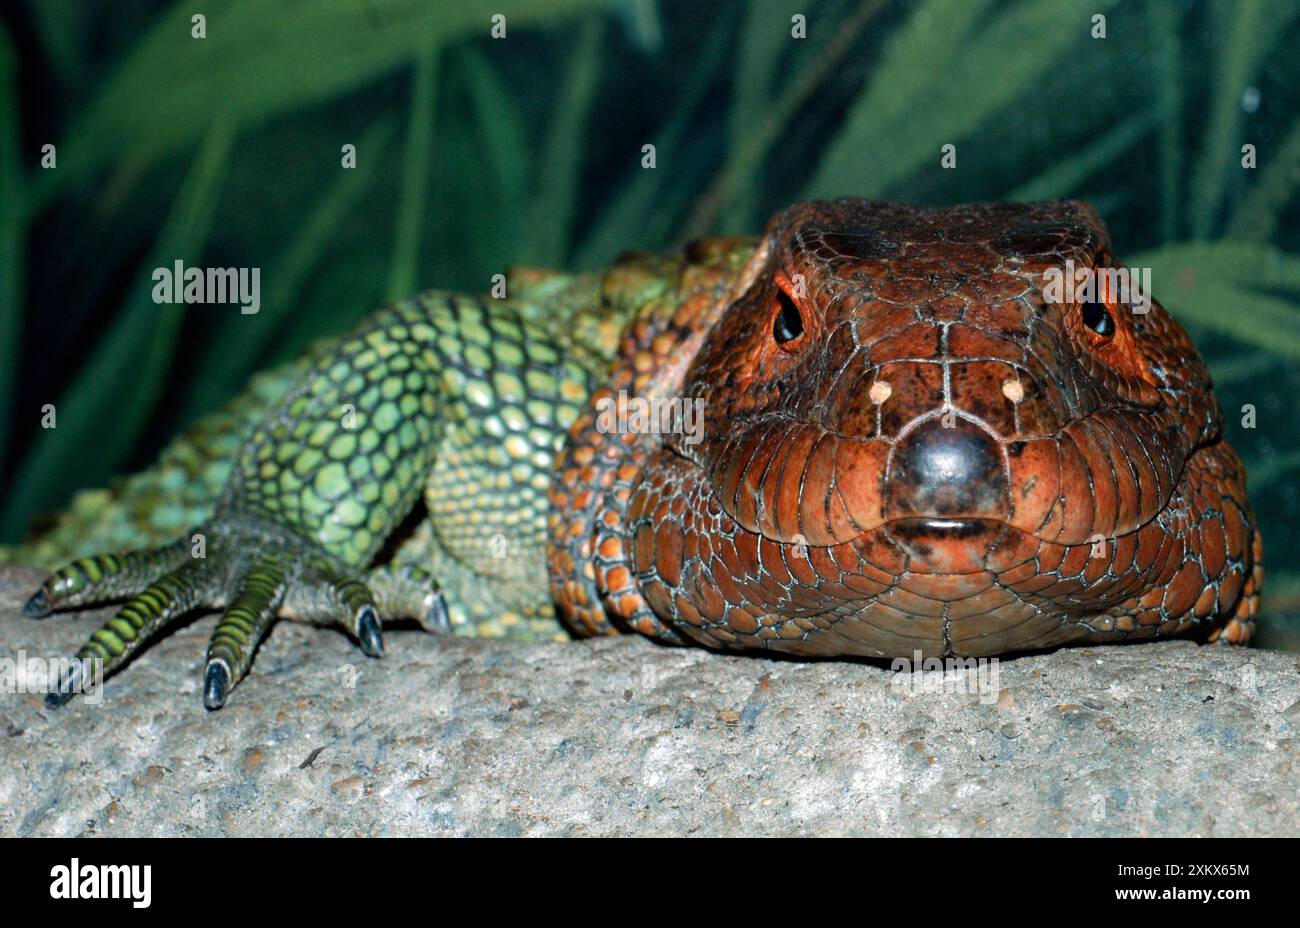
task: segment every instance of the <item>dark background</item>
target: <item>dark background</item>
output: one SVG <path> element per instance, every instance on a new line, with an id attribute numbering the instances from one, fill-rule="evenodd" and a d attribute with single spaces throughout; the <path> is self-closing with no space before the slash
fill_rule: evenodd
<path id="1" fill-rule="evenodd" d="M 15 542 L 77 490 L 146 464 L 173 433 L 236 393 L 252 371 L 296 355 L 311 338 L 344 330 L 387 298 L 432 286 L 482 290 L 510 263 L 591 269 L 632 248 L 667 248 L 699 234 L 758 231 L 769 213 L 802 197 L 845 194 L 939 203 L 981 199 L 1088 198 L 1106 216 L 1125 264 L 1152 267 L 1155 294 L 1187 326 L 1212 365 L 1230 437 L 1246 460 L 1269 565 L 1260 643 L 1300 650 L 1300 415 L 1300 14 L 1296 0 L 1019 0 L 805 0 L 703 3 L 638 0 L 207 0 L 202 4 L 5 0 L 0 15 L 0 542 Z M 150 298 L 152 270 L 179 257 L 191 265 L 262 268 L 262 312 L 245 317 L 233 306 L 158 307 Z M 57 404 L 59 428 L 39 429 L 43 404 Z M 940 146 L 957 145 L 957 169 L 939 168 Z M 657 169 L 641 169 L 641 145 L 657 145 Z M 192 13 L 207 15 L 207 39 L 191 38 Z M 506 14 L 507 38 L 489 37 L 492 14 Z M 41 169 L 41 145 L 57 145 L 57 168 Z M 341 147 L 357 145 L 357 169 L 341 169 Z M 791 38 L 792 14 L 807 16 L 807 39 Z M 1242 169 L 1241 145 L 1256 145 L 1258 168 Z M 1257 428 L 1241 428 L 1244 405 L 1256 407 Z M 1091 37 L 1095 13 L 1106 15 L 1106 38 Z"/>

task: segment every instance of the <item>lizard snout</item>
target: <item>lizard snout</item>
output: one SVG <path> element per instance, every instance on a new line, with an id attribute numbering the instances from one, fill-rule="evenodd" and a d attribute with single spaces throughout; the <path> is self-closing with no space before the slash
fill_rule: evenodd
<path id="1" fill-rule="evenodd" d="M 898 440 L 890 457 L 886 481 L 886 521 L 908 518 L 951 520 L 958 519 L 1005 519 L 1010 511 L 1006 463 L 1001 442 L 973 423 L 948 414 L 931 416 L 917 423 Z"/>

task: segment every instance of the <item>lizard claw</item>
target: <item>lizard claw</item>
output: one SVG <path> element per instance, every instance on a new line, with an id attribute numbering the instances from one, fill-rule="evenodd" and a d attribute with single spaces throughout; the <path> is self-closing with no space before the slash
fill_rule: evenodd
<path id="1" fill-rule="evenodd" d="M 56 689 L 46 694 L 44 702 L 48 709 L 56 709 L 65 705 L 80 688 L 84 671 L 82 662 L 78 660 L 73 662 L 61 679 Z"/>
<path id="2" fill-rule="evenodd" d="M 280 616 L 336 627 L 353 636 L 367 657 L 383 657 L 382 615 L 415 618 L 429 631 L 446 632 L 450 625 L 445 599 L 433 579 L 415 565 L 376 568 L 363 578 L 303 540 L 290 538 L 274 552 L 254 554 L 267 530 L 243 515 L 241 524 L 223 520 L 203 531 L 212 540 L 205 557 L 192 557 L 187 546 L 175 545 L 153 552 L 99 556 L 75 562 L 55 572 L 28 601 L 23 610 L 29 617 L 42 617 L 55 611 L 127 597 L 125 604 L 78 650 L 77 658 L 45 699 L 51 709 L 67 703 L 86 684 L 86 660 L 101 660 L 104 675 L 114 673 L 141 647 L 183 614 L 197 608 L 225 607 L 207 648 L 202 697 L 207 710 L 220 709 L 250 669 L 256 648 Z"/>
<path id="3" fill-rule="evenodd" d="M 427 631 L 444 634 L 450 632 L 450 617 L 443 592 L 439 591 L 433 594 L 433 600 L 421 623 L 422 627 Z"/>
<path id="4" fill-rule="evenodd" d="M 374 607 L 368 604 L 363 606 L 358 617 L 357 626 L 357 634 L 362 650 L 367 656 L 377 658 L 382 657 L 384 651 L 380 621 Z"/>
<path id="5" fill-rule="evenodd" d="M 220 708 L 224 705 L 230 684 L 230 670 L 220 659 L 208 663 L 205 673 L 204 698 L 205 707 L 210 710 L 215 710 Z"/>
<path id="6" fill-rule="evenodd" d="M 53 610 L 48 595 L 43 587 L 30 597 L 22 608 L 23 615 L 32 618 L 43 618 L 51 614 Z"/>

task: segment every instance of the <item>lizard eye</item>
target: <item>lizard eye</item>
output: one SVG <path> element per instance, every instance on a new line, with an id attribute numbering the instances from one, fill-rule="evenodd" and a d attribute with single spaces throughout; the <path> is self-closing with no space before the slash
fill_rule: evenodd
<path id="1" fill-rule="evenodd" d="M 778 308 L 774 318 L 773 327 L 773 336 L 778 345 L 785 345 L 797 339 L 804 331 L 803 319 L 792 298 L 782 289 L 778 288 L 777 302 Z"/>
<path id="2" fill-rule="evenodd" d="M 1103 338 L 1108 338 L 1115 333 L 1115 324 L 1108 309 L 1104 303 L 1093 301 L 1081 305 L 1080 309 L 1082 321 L 1087 328 L 1097 335 Z"/>

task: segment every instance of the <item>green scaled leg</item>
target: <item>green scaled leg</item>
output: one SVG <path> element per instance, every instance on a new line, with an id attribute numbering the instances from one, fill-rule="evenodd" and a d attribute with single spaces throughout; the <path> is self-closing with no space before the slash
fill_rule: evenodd
<path id="1" fill-rule="evenodd" d="M 428 631 L 445 632 L 448 626 L 444 597 L 427 573 L 413 566 L 376 568 L 362 581 L 344 564 L 311 543 L 245 512 L 222 512 L 211 527 L 198 530 L 208 542 L 205 557 L 193 558 L 183 552 L 183 562 L 140 590 L 88 640 L 46 701 L 52 709 L 62 705 L 85 686 L 85 662 L 99 661 L 106 676 L 116 671 L 147 641 L 180 616 L 196 608 L 225 608 L 208 647 L 204 681 L 204 702 L 208 709 L 222 708 L 231 691 L 247 675 L 258 645 L 276 619 L 282 617 L 337 627 L 354 637 L 365 654 L 375 658 L 383 655 L 382 616 L 416 619 Z M 125 568 L 118 570 L 119 585 L 98 581 L 75 592 L 79 602 L 96 601 L 138 583 L 124 579 Z M 63 576 L 81 577 L 81 572 L 64 570 L 53 575 L 32 599 L 65 605 Z M 145 571 L 154 563 L 171 564 L 171 549 L 152 562 L 155 553 L 98 558 Z"/>
<path id="2" fill-rule="evenodd" d="M 76 654 L 77 659 L 59 681 L 56 689 L 45 696 L 47 708 L 57 708 L 65 703 L 85 685 L 84 668 L 87 661 L 99 661 L 104 675 L 110 674 L 119 667 L 152 636 L 172 621 L 192 608 L 201 600 L 203 593 L 203 571 L 198 562 L 189 562 L 162 576 L 136 595 L 97 631 Z"/>
<path id="3" fill-rule="evenodd" d="M 439 587 L 420 568 L 375 566 L 375 557 L 425 492 L 452 424 L 481 421 L 502 432 L 500 455 L 517 455 L 527 478 L 545 470 L 565 428 L 527 429 L 526 407 L 545 420 L 559 401 L 583 392 L 576 379 L 557 379 L 557 369 L 569 370 L 556 348 L 531 342 L 524 352 L 520 320 L 492 301 L 433 293 L 386 307 L 303 367 L 299 380 L 279 394 L 244 435 L 211 516 L 189 539 L 152 553 L 85 559 L 54 574 L 28 604 L 29 615 L 134 595 L 80 652 L 101 659 L 106 674 L 118 668 L 149 638 L 188 609 L 224 609 L 209 646 L 203 684 L 205 705 L 218 709 L 247 674 L 260 641 L 279 617 L 342 628 L 372 657 L 383 654 L 382 618 L 414 618 L 431 631 L 447 631 L 447 609 Z M 544 492 L 519 477 L 496 508 L 509 511 L 525 488 L 544 501 Z M 450 473 L 476 465 L 468 450 L 481 445 L 464 437 Z M 71 671 L 50 702 L 62 705 L 82 681 Z M 521 370 L 532 353 L 536 370 Z"/>

